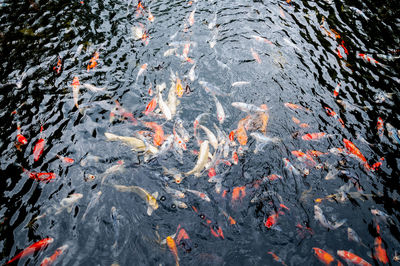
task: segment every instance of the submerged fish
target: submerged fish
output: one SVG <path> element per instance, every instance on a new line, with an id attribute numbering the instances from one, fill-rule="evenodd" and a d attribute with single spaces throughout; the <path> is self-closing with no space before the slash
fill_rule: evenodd
<path id="1" fill-rule="evenodd" d="M 333 224 L 327 220 L 323 214 L 322 209 L 316 205 L 314 205 L 314 218 L 318 221 L 325 227 L 332 230 L 336 229 L 343 225 L 346 221 L 346 219 L 343 220 L 335 223 Z"/>
<path id="2" fill-rule="evenodd" d="M 206 164 L 208 160 L 209 147 L 209 143 L 207 140 L 201 143 L 200 150 L 197 162 L 193 169 L 190 171 L 185 173 L 185 175 L 189 175 L 194 174 L 197 176 L 199 176 L 201 171 L 204 167 Z"/>
<path id="3" fill-rule="evenodd" d="M 111 133 L 106 132 L 105 135 L 108 141 L 120 141 L 126 144 L 132 148 L 133 150 L 141 152 L 148 152 L 152 154 L 156 154 L 159 150 L 157 148 L 150 144 L 146 146 L 144 142 L 138 138 L 132 137 L 119 136 Z"/>
<path id="4" fill-rule="evenodd" d="M 20 259 L 30 255 L 38 251 L 47 247 L 50 243 L 54 242 L 54 239 L 50 237 L 41 240 L 33 244 L 26 248 L 21 252 L 17 254 L 17 255 L 7 262 L 6 263 L 6 264 L 10 264 L 19 260 Z"/>
<path id="5" fill-rule="evenodd" d="M 158 192 L 153 192 L 155 193 L 151 194 L 144 189 L 138 186 L 132 186 L 114 185 L 114 186 L 118 191 L 125 192 L 132 192 L 136 194 L 146 202 L 147 206 L 147 213 L 150 217 L 154 210 L 158 209 L 158 205 L 157 200 L 158 196 Z"/>
<path id="6" fill-rule="evenodd" d="M 350 265 L 354 265 L 365 266 L 372 266 L 372 265 L 358 256 L 348 251 L 342 250 L 338 250 L 337 253 L 337 255 L 341 257 L 344 260 Z"/>
<path id="7" fill-rule="evenodd" d="M 277 137 L 269 137 L 257 132 L 253 132 L 249 135 L 252 136 L 256 141 L 256 149 L 255 147 L 254 153 L 256 153 L 260 150 L 264 148 L 263 147 L 269 143 L 277 143 L 281 142 L 281 139 Z"/>

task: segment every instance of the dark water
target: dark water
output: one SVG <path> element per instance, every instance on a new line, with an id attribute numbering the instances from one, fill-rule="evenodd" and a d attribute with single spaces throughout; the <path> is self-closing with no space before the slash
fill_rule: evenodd
<path id="1" fill-rule="evenodd" d="M 380 235 L 390 261 L 400 250 L 399 201 L 399 145 L 388 134 L 387 122 L 400 129 L 400 119 L 398 110 L 400 11 L 397 1 L 273 1 L 198 1 L 191 4 L 187 1 L 145 1 L 142 5 L 154 15 L 154 23 L 147 20 L 147 13 L 136 15 L 137 1 L 1 1 L 1 54 L 0 81 L 2 85 L 0 103 L 1 179 L 0 241 L 2 264 L 7 262 L 26 247 L 46 237 L 55 238 L 48 247 L 18 261 L 22 265 L 38 264 L 65 243 L 69 247 L 57 260 L 58 265 L 173 265 L 176 261 L 167 246 L 158 242 L 177 232 L 178 225 L 185 229 L 191 240 L 177 246 L 181 265 L 266 265 L 279 264 L 269 252 L 273 252 L 288 265 L 321 264 L 312 251 L 313 247 L 321 248 L 338 259 L 337 250 L 350 250 L 372 264 L 379 264 L 379 259 L 367 255 L 375 252 L 374 241 Z M 241 148 L 238 165 L 227 166 L 222 163 L 216 168 L 226 194 L 215 192 L 215 184 L 207 182 L 207 171 L 200 177 L 188 176 L 179 185 L 163 172 L 162 166 L 186 172 L 193 168 L 198 157 L 190 151 L 200 149 L 193 135 L 193 121 L 201 113 L 211 113 L 201 122 L 216 134 L 213 124 L 218 124 L 214 100 L 202 87 L 199 80 L 218 86 L 226 94 L 218 97 L 228 117 L 220 127 L 226 134 L 237 129 L 239 121 L 249 115 L 231 106 L 232 101 L 257 105 L 266 104 L 270 110 L 266 136 L 280 138 L 281 142 L 267 145 L 255 154 L 256 140 L 247 131 L 249 143 Z M 181 163 L 172 150 L 149 160 L 120 142 L 107 141 L 104 132 L 133 137 L 136 131 L 149 129 L 128 119 L 110 121 L 110 114 L 116 105 L 115 101 L 141 121 L 153 121 L 163 126 L 165 135 L 172 134 L 175 120 L 180 117 L 191 137 Z M 154 96 L 149 96 L 148 89 L 166 81 L 164 100 L 168 98 L 171 71 L 176 72 L 188 90 L 180 100 L 176 115 L 169 121 L 159 115 L 143 115 L 144 108 Z M 137 194 L 117 191 L 112 184 L 141 187 L 151 193 L 159 191 L 158 209 L 148 217 L 145 203 Z M 344 148 L 343 139 L 351 140 L 372 166 L 383 157 L 382 166 L 375 171 L 366 169 L 354 155 L 329 153 L 332 148 Z M 173 189 L 191 189 L 207 193 L 212 201 L 206 202 L 188 191 L 182 201 L 189 205 L 187 209 L 176 208 L 171 195 L 164 190 L 166 183 Z M 187 56 L 195 62 L 196 80 L 192 82 L 187 76 L 193 65 L 174 55 L 164 57 L 164 52 L 175 47 L 178 54 L 182 54 L 183 44 L 194 41 Z M 108 90 L 95 93 L 80 86 L 79 111 L 74 105 L 71 83 L 76 75 L 81 83 L 89 83 Z M 325 228 L 313 216 L 316 203 L 330 222 L 346 219 L 345 224 L 334 230 Z M 301 162 L 291 153 L 296 150 L 317 150 L 328 154 Z M 31 179 L 22 171 L 53 172 L 58 176 L 48 183 Z M 56 214 L 62 200 L 75 192 L 84 196 L 73 204 L 71 213 L 65 209 Z M 145 41 L 133 38 L 132 27 L 140 23 L 145 27 L 150 37 Z M 32 151 L 41 137 L 47 141 L 39 161 L 34 161 Z M 305 141 L 300 136 L 314 132 L 324 132 L 331 135 L 318 141 Z M 101 183 L 102 174 L 122 159 L 125 169 L 111 174 Z M 354 228 L 364 244 L 348 240 L 347 227 Z M 288 158 L 301 173 L 297 175 L 285 169 L 282 158 Z M 17 145 L 17 123 L 27 140 L 27 145 Z M 235 201 L 232 197 L 237 187 L 245 187 L 245 197 Z M 268 229 L 264 224 L 275 212 L 279 215 L 276 225 Z M 95 52 L 99 53 L 98 65 L 87 72 L 87 67 Z M 348 185 L 348 192 L 334 198 L 324 197 L 334 194 L 342 185 Z M 384 136 L 379 137 L 377 126 L 378 116 L 384 121 Z M 281 179 L 256 183 L 270 174 L 281 175 Z M 386 219 L 378 219 L 370 210 L 379 210 L 389 215 Z M 304 109 L 294 111 L 284 106 L 288 102 L 297 104 Z M 73 158 L 74 164 L 64 163 L 57 155 Z M 146 63 L 148 69 L 137 79 L 139 68 Z M 293 116 L 310 127 L 302 128 L 292 120 Z M 331 108 L 339 117 L 328 116 L 325 107 Z M 189 25 L 190 14 L 195 8 L 194 25 Z M 260 56 L 260 64 L 252 57 L 252 50 Z M 62 59 L 61 72 L 56 69 L 58 57 Z M 232 86 L 236 81 L 247 81 L 251 84 Z M 85 178 L 89 173 L 97 177 L 93 182 Z M 340 82 L 339 96 L 335 97 L 333 92 Z M 337 173 L 332 180 L 325 179 L 328 173 Z M 117 214 L 114 220 L 111 211 L 114 205 Z M 200 136 L 204 141 L 207 137 L 200 128 Z M 212 234 L 221 229 L 224 237 Z M 170 46 L 174 42 L 183 42 L 182 46 Z M 259 40 L 251 36 L 261 36 L 269 41 Z M 358 54 L 364 54 L 374 59 L 364 59 Z M 98 201 L 92 201 L 100 190 Z M 230 224 L 229 215 L 237 224 Z M 343 128 L 337 117 L 343 118 Z"/>

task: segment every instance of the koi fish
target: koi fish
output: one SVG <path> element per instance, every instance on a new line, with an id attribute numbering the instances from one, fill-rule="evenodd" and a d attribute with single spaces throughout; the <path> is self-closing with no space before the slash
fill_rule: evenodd
<path id="1" fill-rule="evenodd" d="M 93 56 L 90 60 L 88 65 L 87 67 L 87 71 L 89 71 L 91 69 L 95 68 L 97 65 L 98 64 L 97 61 L 99 58 L 99 53 L 96 51 Z"/>
<path id="2" fill-rule="evenodd" d="M 56 156 L 63 162 L 67 164 L 72 164 L 74 163 L 74 159 L 72 158 L 62 156 L 58 155 Z"/>
<path id="3" fill-rule="evenodd" d="M 284 106 L 292 110 L 303 110 L 308 112 L 311 110 L 309 109 L 299 105 L 287 102 L 283 104 L 285 105 Z"/>
<path id="4" fill-rule="evenodd" d="M 116 165 L 114 165 L 107 169 L 102 175 L 101 185 L 102 185 L 107 177 L 111 174 L 118 172 L 123 172 L 125 170 L 124 166 L 124 162 L 123 160 L 119 160 Z"/>
<path id="5" fill-rule="evenodd" d="M 208 202 L 210 202 L 211 201 L 207 194 L 203 192 L 198 191 L 189 189 L 185 189 L 185 191 L 189 192 Z"/>
<path id="6" fill-rule="evenodd" d="M 272 252 L 268 252 L 268 254 L 270 254 L 273 258 L 275 261 L 279 262 L 283 265 L 286 266 L 287 264 L 279 257 L 274 253 Z"/>
<path id="7" fill-rule="evenodd" d="M 329 135 L 323 132 L 320 132 L 316 133 L 310 133 L 306 134 L 301 137 L 303 140 L 310 141 L 314 141 L 319 140 L 325 137 L 328 137 Z"/>
<path id="8" fill-rule="evenodd" d="M 175 168 L 169 169 L 168 169 L 163 166 L 162 169 L 163 167 L 164 174 L 172 176 L 177 184 L 180 184 L 184 178 L 181 174 L 181 172 Z"/>
<path id="9" fill-rule="evenodd" d="M 126 119 L 128 119 L 135 125 L 137 125 L 137 121 L 134 117 L 134 115 L 130 112 L 129 112 L 124 108 L 121 105 L 117 100 L 115 100 L 116 106 L 115 110 L 117 111 L 119 115 Z"/>
<path id="10" fill-rule="evenodd" d="M 337 119 L 338 119 L 338 120 L 341 124 L 344 129 L 345 126 L 343 120 L 338 116 L 336 112 L 334 112 L 331 108 L 327 107 L 325 107 L 325 109 L 328 115 L 333 117 Z"/>
<path id="11" fill-rule="evenodd" d="M 203 129 L 206 134 L 210 144 L 212 145 L 215 150 L 219 149 L 218 148 L 218 141 L 216 137 L 213 132 L 206 127 L 202 125 L 199 125 L 200 128 Z"/>
<path id="12" fill-rule="evenodd" d="M 167 104 L 170 110 L 172 116 L 174 116 L 176 113 L 177 106 L 179 105 L 179 101 L 177 98 L 176 89 L 176 85 L 174 81 L 172 81 L 171 86 L 169 91 L 168 96 Z"/>
<path id="13" fill-rule="evenodd" d="M 60 56 L 58 56 L 58 58 L 57 65 L 53 67 L 53 69 L 57 74 L 61 74 L 60 73 L 62 69 L 62 60 Z"/>
<path id="14" fill-rule="evenodd" d="M 140 76 L 146 71 L 148 64 L 146 63 L 142 65 L 139 70 L 136 78 L 136 82 L 137 82 Z"/>
<path id="15" fill-rule="evenodd" d="M 362 266 L 372 266 L 372 265 L 358 256 L 348 251 L 342 250 L 338 250 L 337 253 L 337 255 L 341 257 L 344 260 L 350 265 L 352 264 Z"/>
<path id="16" fill-rule="evenodd" d="M 252 47 L 250 50 L 253 57 L 258 64 L 261 64 L 261 60 L 257 52 L 256 53 Z"/>
<path id="17" fill-rule="evenodd" d="M 149 144 L 146 146 L 144 142 L 141 140 L 137 138 L 131 137 L 119 136 L 111 133 L 105 132 L 105 137 L 110 141 L 120 141 L 131 147 L 133 151 L 147 152 L 154 155 L 158 152 L 157 148 Z"/>
<path id="18" fill-rule="evenodd" d="M 250 134 L 256 141 L 256 147 L 254 151 L 254 153 L 257 153 L 261 148 L 262 150 L 264 146 L 269 143 L 278 143 L 282 140 L 280 138 L 276 137 L 269 137 L 257 132 L 253 132 Z"/>
<path id="19" fill-rule="evenodd" d="M 156 146 L 161 146 L 165 139 L 164 134 L 163 127 L 154 122 L 145 122 L 144 124 L 145 126 L 150 128 L 155 131 L 155 133 L 153 139 L 153 144 Z"/>
<path id="20" fill-rule="evenodd" d="M 188 75 L 189 79 L 193 82 L 196 78 L 195 71 L 196 64 L 194 64 L 189 71 Z"/>
<path id="21" fill-rule="evenodd" d="M 144 189 L 138 186 L 132 186 L 114 185 L 114 186 L 118 191 L 125 192 L 132 192 L 136 194 L 146 202 L 147 206 L 147 213 L 150 217 L 154 210 L 158 209 L 158 205 L 157 200 L 158 196 L 158 192 L 153 192 L 155 193 L 151 194 Z"/>
<path id="22" fill-rule="evenodd" d="M 398 132 L 396 130 L 390 123 L 386 123 L 387 130 L 388 132 L 388 136 L 391 137 L 392 141 L 397 144 L 400 144 L 400 140 Z"/>
<path id="23" fill-rule="evenodd" d="M 252 113 L 255 112 L 268 112 L 268 110 L 264 108 L 256 106 L 252 104 L 249 104 L 241 102 L 232 102 L 231 105 L 236 108 L 244 112 Z"/>
<path id="24" fill-rule="evenodd" d="M 21 134 L 21 130 L 20 125 L 21 124 L 17 123 L 17 142 L 22 145 L 26 145 L 28 142 L 26 138 Z"/>
<path id="25" fill-rule="evenodd" d="M 339 82 L 335 89 L 334 88 L 333 94 L 335 98 L 339 95 L 339 92 L 341 83 Z"/>
<path id="26" fill-rule="evenodd" d="M 168 247 L 172 253 L 175 259 L 176 265 L 177 266 L 179 266 L 179 260 L 180 260 L 178 256 L 178 252 L 175 241 L 172 237 L 168 236 L 167 235 L 166 242 Z"/>
<path id="27" fill-rule="evenodd" d="M 41 263 L 40 266 L 49 266 L 53 264 L 57 259 L 60 256 L 70 247 L 66 244 L 56 249 L 56 251 L 49 257 L 44 258 Z"/>
<path id="28" fill-rule="evenodd" d="M 154 22 L 154 17 L 150 10 L 150 7 L 148 10 L 148 19 L 150 22 Z"/>
<path id="29" fill-rule="evenodd" d="M 377 122 L 377 129 L 379 137 L 382 138 L 384 133 L 384 123 L 382 118 L 380 117 L 378 117 Z"/>
<path id="30" fill-rule="evenodd" d="M 50 237 L 49 238 L 45 238 L 33 244 L 26 248 L 21 252 L 14 257 L 5 264 L 10 264 L 20 259 L 30 255 L 36 252 L 45 248 L 51 243 L 55 240 L 54 239 Z"/>
<path id="31" fill-rule="evenodd" d="M 237 165 L 239 161 L 238 155 L 237 151 L 233 151 L 232 154 L 232 160 L 233 164 Z"/>
<path id="32" fill-rule="evenodd" d="M 274 212 L 267 218 L 267 219 L 264 224 L 265 226 L 265 227 L 269 228 L 269 229 L 275 225 L 276 225 L 279 215 L 278 213 Z M 277 229 L 279 230 L 278 226 Z"/>
<path id="33" fill-rule="evenodd" d="M 216 106 L 217 116 L 217 118 L 220 124 L 224 124 L 223 123 L 226 117 L 222 104 L 220 103 L 216 96 L 213 97 L 213 98 L 215 102 Z"/>
<path id="34" fill-rule="evenodd" d="M 273 45 L 273 43 L 267 39 L 263 37 L 255 35 L 251 35 L 250 37 L 251 37 L 257 41 L 259 42 L 263 42 L 268 44 Z"/>
<path id="35" fill-rule="evenodd" d="M 183 96 L 184 90 L 182 86 L 181 81 L 179 78 L 177 78 L 176 83 L 176 92 L 177 96 L 181 98 Z"/>
<path id="36" fill-rule="evenodd" d="M 111 217 L 113 225 L 113 227 L 115 235 L 115 241 L 113 245 L 112 246 L 113 249 L 116 249 L 118 241 L 119 235 L 119 216 L 115 206 L 112 206 L 111 209 Z"/>
<path id="37" fill-rule="evenodd" d="M 380 236 L 379 236 L 375 238 L 374 245 L 374 253 L 373 257 L 384 264 L 388 264 L 389 262 L 389 261 L 386 250 L 382 247 L 382 240 Z"/>
<path id="38" fill-rule="evenodd" d="M 172 188 L 167 185 L 165 187 L 165 191 L 173 197 L 175 198 L 179 198 L 180 199 L 185 198 L 185 193 L 181 192 L 183 191 L 177 190 Z"/>
<path id="39" fill-rule="evenodd" d="M 48 182 L 56 178 L 56 174 L 51 172 L 50 173 L 42 172 L 33 172 L 23 169 L 23 172 L 28 175 L 29 178 L 35 180 L 42 182 Z"/>
<path id="40" fill-rule="evenodd" d="M 172 118 L 172 113 L 169 107 L 165 102 L 162 97 L 161 89 L 159 89 L 161 87 L 165 87 L 165 83 L 161 84 L 158 89 L 158 103 L 161 111 L 164 115 L 167 120 L 171 120 Z"/>
<path id="41" fill-rule="evenodd" d="M 246 131 L 244 126 L 239 124 L 238 123 L 238 127 L 235 133 L 236 137 L 237 141 L 238 139 L 239 144 L 245 146 L 247 143 L 248 139 Z"/>
<path id="42" fill-rule="evenodd" d="M 188 142 L 190 138 L 190 136 L 188 132 L 185 128 L 182 120 L 178 118 L 177 118 L 174 125 L 175 130 L 181 135 L 184 142 Z"/>
<path id="43" fill-rule="evenodd" d="M 368 164 L 366 159 L 360 151 L 350 140 L 344 139 L 343 140 L 343 141 L 348 152 L 355 156 L 358 159 L 363 163 L 366 169 L 370 169 L 370 167 Z"/>
<path id="44" fill-rule="evenodd" d="M 335 258 L 330 254 L 323 250 L 319 248 L 313 247 L 314 253 L 319 260 L 326 265 L 330 265 L 331 263 L 335 261 Z"/>
<path id="45" fill-rule="evenodd" d="M 208 160 L 209 147 L 209 143 L 206 139 L 206 141 L 202 142 L 200 148 L 200 150 L 197 162 L 193 169 L 190 171 L 185 173 L 186 176 L 193 174 L 194 174 L 197 176 L 199 176 L 201 171 L 204 167 Z"/>
<path id="46" fill-rule="evenodd" d="M 78 77 L 75 76 L 72 83 L 73 93 L 73 97 L 75 106 L 79 109 L 78 101 L 79 91 L 80 83 Z"/>
<path id="47" fill-rule="evenodd" d="M 84 83 L 83 86 L 87 89 L 93 92 L 100 92 L 106 90 L 106 88 L 100 88 L 88 83 Z"/>
<path id="48" fill-rule="evenodd" d="M 147 105 L 144 113 L 146 115 L 150 114 L 149 113 L 154 111 L 157 105 L 157 100 L 155 96 Z"/>
<path id="49" fill-rule="evenodd" d="M 373 64 L 380 64 L 379 62 L 371 57 L 366 55 L 367 54 L 360 53 L 357 55 L 365 61 L 369 62 Z"/>
<path id="50" fill-rule="evenodd" d="M 188 22 L 189 20 L 189 25 L 192 26 L 193 26 L 194 22 L 195 22 L 194 17 L 196 9 L 196 8 L 190 13 L 189 17 Z"/>
<path id="51" fill-rule="evenodd" d="M 300 150 L 296 150 L 298 151 L 292 151 L 291 153 L 298 158 L 298 160 L 307 164 L 308 166 L 313 167 L 317 164 L 316 163 L 310 155 L 305 153 Z"/>
<path id="52" fill-rule="evenodd" d="M 296 175 L 300 175 L 300 172 L 290 163 L 289 159 L 285 158 L 281 159 L 283 160 L 285 167 L 289 172 L 291 172 Z"/>
<path id="53" fill-rule="evenodd" d="M 103 192 L 99 191 L 95 194 L 94 194 L 87 207 L 85 212 L 84 213 L 82 217 L 82 221 L 84 221 L 86 217 L 86 216 L 91 209 L 98 203 L 102 194 L 102 193 Z"/>
<path id="54" fill-rule="evenodd" d="M 233 188 L 232 194 L 231 203 L 234 204 L 238 201 L 240 200 L 241 202 L 246 195 L 246 187 L 244 186 L 240 186 L 242 187 L 237 187 Z"/>
<path id="55" fill-rule="evenodd" d="M 166 50 L 163 55 L 165 57 L 172 56 L 170 55 L 176 54 L 177 48 L 173 48 Z"/>
<path id="56" fill-rule="evenodd" d="M 348 239 L 349 241 L 353 241 L 366 247 L 366 245 L 362 243 L 361 239 L 356 232 L 352 228 L 348 227 L 347 230 Z"/>
<path id="57" fill-rule="evenodd" d="M 344 219 L 341 221 L 337 222 L 333 224 L 327 220 L 323 214 L 322 209 L 316 205 L 314 205 L 314 218 L 318 221 L 325 227 L 332 230 L 336 229 L 343 225 L 346 221 L 346 219 Z"/>

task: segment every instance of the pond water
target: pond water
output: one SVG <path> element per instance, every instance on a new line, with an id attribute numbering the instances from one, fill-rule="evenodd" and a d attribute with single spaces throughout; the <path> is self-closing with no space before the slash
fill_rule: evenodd
<path id="1" fill-rule="evenodd" d="M 133 1 L 129 0 L 91 1 L 4 1 L 0 1 L 1 81 L 0 112 L 1 177 L 0 242 L 2 264 L 40 265 L 46 257 L 56 265 L 320 265 L 338 261 L 346 263 L 345 251 L 352 252 L 346 259 L 356 261 L 358 256 L 371 264 L 398 263 L 400 250 L 399 201 L 399 133 L 400 8 L 396 1 L 327 0 L 319 1 Z"/>

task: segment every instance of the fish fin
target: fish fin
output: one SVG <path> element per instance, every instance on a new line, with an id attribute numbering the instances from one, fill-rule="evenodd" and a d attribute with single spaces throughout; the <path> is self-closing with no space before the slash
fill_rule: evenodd
<path id="1" fill-rule="evenodd" d="M 158 199 L 159 194 L 157 190 L 156 192 L 152 193 L 152 196 L 156 199 Z"/>
<path id="2" fill-rule="evenodd" d="M 72 206 L 71 206 L 67 208 L 67 212 L 70 213 L 72 212 Z"/>
<path id="3" fill-rule="evenodd" d="M 154 211 L 152 207 L 150 206 L 148 206 L 147 209 L 147 215 L 150 216 L 151 216 L 151 215 L 153 212 Z"/>

